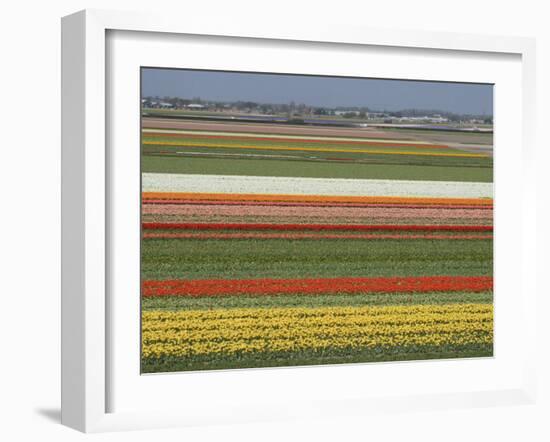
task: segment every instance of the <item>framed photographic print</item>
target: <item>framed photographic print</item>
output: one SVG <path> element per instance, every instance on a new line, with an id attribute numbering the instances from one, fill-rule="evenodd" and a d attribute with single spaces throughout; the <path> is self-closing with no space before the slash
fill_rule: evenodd
<path id="1" fill-rule="evenodd" d="M 533 334 L 536 290 L 529 275 L 533 246 L 533 211 L 518 212 L 518 201 L 527 206 L 534 181 L 528 172 L 533 160 L 530 132 L 534 95 L 533 42 L 527 39 L 336 28 L 327 34 L 312 26 L 299 30 L 200 22 L 185 27 L 169 18 L 86 10 L 63 19 L 63 423 L 83 431 L 196 425 L 416 409 L 420 407 L 449 408 L 530 402 L 534 393 Z"/>
<path id="2" fill-rule="evenodd" d="M 141 70 L 142 282 L 142 374 L 175 371 L 475 357 L 493 356 L 493 140 L 493 84 L 477 84 L 155 68 L 145 67 Z"/>

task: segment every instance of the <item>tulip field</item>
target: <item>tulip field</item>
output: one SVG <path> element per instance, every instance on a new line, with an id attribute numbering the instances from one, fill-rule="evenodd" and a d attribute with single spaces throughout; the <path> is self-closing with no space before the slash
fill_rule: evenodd
<path id="1" fill-rule="evenodd" d="M 141 241 L 142 373 L 200 370 L 480 357 L 493 355 L 493 204 L 492 157 L 486 153 L 474 153 L 439 142 L 378 137 L 302 135 L 239 132 L 229 122 L 224 133 L 190 131 L 145 127 L 142 133 Z"/>

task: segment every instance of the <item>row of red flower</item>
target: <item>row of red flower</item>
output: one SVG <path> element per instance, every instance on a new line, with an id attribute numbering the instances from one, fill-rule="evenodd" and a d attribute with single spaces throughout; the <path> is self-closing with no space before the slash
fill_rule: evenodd
<path id="1" fill-rule="evenodd" d="M 412 293 L 468 291 L 473 292 L 479 292 L 492 290 L 493 284 L 493 278 L 489 276 L 433 276 L 429 277 L 354 277 L 332 278 L 278 279 L 246 279 L 230 280 L 220 279 L 198 280 L 147 280 L 142 282 L 142 294 L 147 297 L 156 296 L 187 296 L 194 297 L 239 295 L 314 294 L 345 293 L 349 294 L 366 293 Z"/>
<path id="2" fill-rule="evenodd" d="M 328 230 L 333 231 L 462 231 L 477 232 L 481 231 L 488 232 L 493 231 L 493 227 L 485 225 L 368 225 L 346 224 L 282 224 L 260 223 L 163 223 L 147 222 L 142 224 L 143 230 L 264 230 L 287 231 L 324 231 Z"/>

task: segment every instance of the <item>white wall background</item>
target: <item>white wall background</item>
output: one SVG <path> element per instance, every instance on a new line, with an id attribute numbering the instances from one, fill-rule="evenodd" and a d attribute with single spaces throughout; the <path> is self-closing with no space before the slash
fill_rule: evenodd
<path id="1" fill-rule="evenodd" d="M 540 203 L 548 202 L 544 191 L 548 188 L 546 163 L 550 160 L 548 141 L 543 135 L 550 113 L 546 105 L 549 96 L 550 62 L 550 31 L 545 2 L 530 0 L 515 2 L 468 0 L 449 2 L 438 0 L 399 0 L 383 1 L 343 0 L 327 2 L 303 0 L 278 0 L 270 2 L 238 0 L 195 1 L 141 0 L 60 0 L 54 1 L 21 0 L 3 4 L 0 16 L 0 128 L 0 189 L 2 205 L 0 221 L 0 437 L 7 441 L 30 440 L 80 441 L 87 437 L 103 441 L 150 441 L 153 437 L 168 440 L 208 441 L 353 440 L 486 441 L 536 441 L 549 440 L 550 392 L 549 323 L 546 318 L 550 305 L 547 298 L 540 301 L 540 365 L 546 376 L 541 376 L 539 405 L 531 406 L 373 416 L 363 419 L 340 419 L 332 421 L 291 422 L 179 430 L 166 430 L 85 436 L 59 425 L 60 285 L 60 17 L 83 8 L 166 11 L 181 15 L 183 22 L 193 20 L 193 14 L 212 14 L 228 17 L 245 14 L 251 20 L 311 20 L 378 27 L 533 36 L 538 38 L 538 122 Z M 547 265 L 549 211 L 545 207 L 539 218 L 539 267 L 541 277 Z M 550 297 L 547 283 L 541 279 L 540 293 Z"/>

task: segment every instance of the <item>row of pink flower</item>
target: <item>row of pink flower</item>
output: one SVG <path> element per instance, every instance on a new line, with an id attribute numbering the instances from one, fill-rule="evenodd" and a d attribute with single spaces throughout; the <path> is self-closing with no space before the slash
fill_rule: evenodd
<path id="1" fill-rule="evenodd" d="M 430 208 L 434 209 L 439 208 L 450 209 L 466 209 L 493 210 L 492 204 L 479 204 L 475 205 L 461 204 L 419 204 L 387 203 L 371 203 L 349 202 L 333 202 L 323 201 L 315 202 L 293 201 L 234 201 L 226 200 L 222 201 L 210 200 L 165 199 L 151 198 L 143 198 L 143 204 L 168 205 L 212 205 L 235 206 L 267 206 L 290 207 L 351 207 L 404 208 L 416 208 L 423 209 Z"/>
<path id="2" fill-rule="evenodd" d="M 247 216 L 264 217 L 283 216 L 310 217 L 331 219 L 336 217 L 355 218 L 393 218 L 397 219 L 414 218 L 456 219 L 460 218 L 475 219 L 492 219 L 492 210 L 477 209 L 410 208 L 368 207 L 312 207 L 304 206 L 292 207 L 270 206 L 237 206 L 215 205 L 183 205 L 167 204 L 163 205 L 151 204 L 143 204 L 141 212 L 145 215 L 163 215 L 194 216 Z"/>

